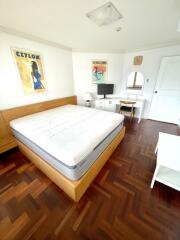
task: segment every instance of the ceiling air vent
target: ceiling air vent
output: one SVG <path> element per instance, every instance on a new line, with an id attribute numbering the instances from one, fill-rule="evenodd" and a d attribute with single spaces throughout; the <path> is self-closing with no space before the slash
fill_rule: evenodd
<path id="1" fill-rule="evenodd" d="M 103 26 L 108 25 L 122 18 L 123 17 L 113 4 L 110 2 L 109 2 L 86 14 L 86 16 L 99 26 Z"/>

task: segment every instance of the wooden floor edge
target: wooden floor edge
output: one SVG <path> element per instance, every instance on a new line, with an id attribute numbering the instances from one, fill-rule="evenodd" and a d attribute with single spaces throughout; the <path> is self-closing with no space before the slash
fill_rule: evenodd
<path id="1" fill-rule="evenodd" d="M 124 137 L 125 133 L 125 127 L 123 127 L 113 140 L 102 153 L 95 162 L 83 176 L 77 181 L 72 181 L 65 177 L 55 169 L 48 164 L 44 160 L 25 145 L 21 142 L 17 140 L 18 145 L 21 152 L 31 161 L 46 175 L 72 199 L 77 202 L 78 201 L 79 201 L 82 196 L 95 178 L 98 174 L 106 162 Z"/>

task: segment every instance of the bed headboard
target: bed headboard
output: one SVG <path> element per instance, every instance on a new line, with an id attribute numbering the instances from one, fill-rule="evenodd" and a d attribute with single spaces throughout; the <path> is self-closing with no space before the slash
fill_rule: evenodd
<path id="1" fill-rule="evenodd" d="M 0 111 L 0 153 L 4 152 L 16 146 L 17 146 L 16 142 L 11 133 L 10 127 L 9 126 L 9 122 L 14 119 L 25 116 L 31 114 L 39 112 L 53 108 L 64 105 L 71 104 L 76 105 L 77 103 L 77 97 L 75 96 L 69 96 L 71 97 L 67 97 L 48 101 L 18 107 Z"/>

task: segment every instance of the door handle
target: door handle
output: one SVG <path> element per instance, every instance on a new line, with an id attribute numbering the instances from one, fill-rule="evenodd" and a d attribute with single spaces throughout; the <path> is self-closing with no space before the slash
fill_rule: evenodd
<path id="1" fill-rule="evenodd" d="M 154 93 L 158 93 L 157 89 L 155 92 L 154 90 Z"/>

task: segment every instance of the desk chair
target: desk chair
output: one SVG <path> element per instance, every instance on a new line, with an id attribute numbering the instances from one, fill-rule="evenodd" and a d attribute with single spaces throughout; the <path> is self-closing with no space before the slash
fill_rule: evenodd
<path id="1" fill-rule="evenodd" d="M 120 113 L 126 116 L 127 115 L 129 115 L 130 116 L 130 120 L 134 119 L 135 112 L 135 108 L 134 106 L 136 103 L 136 101 L 128 100 L 121 100 L 120 102 L 120 106 L 119 113 Z"/>

